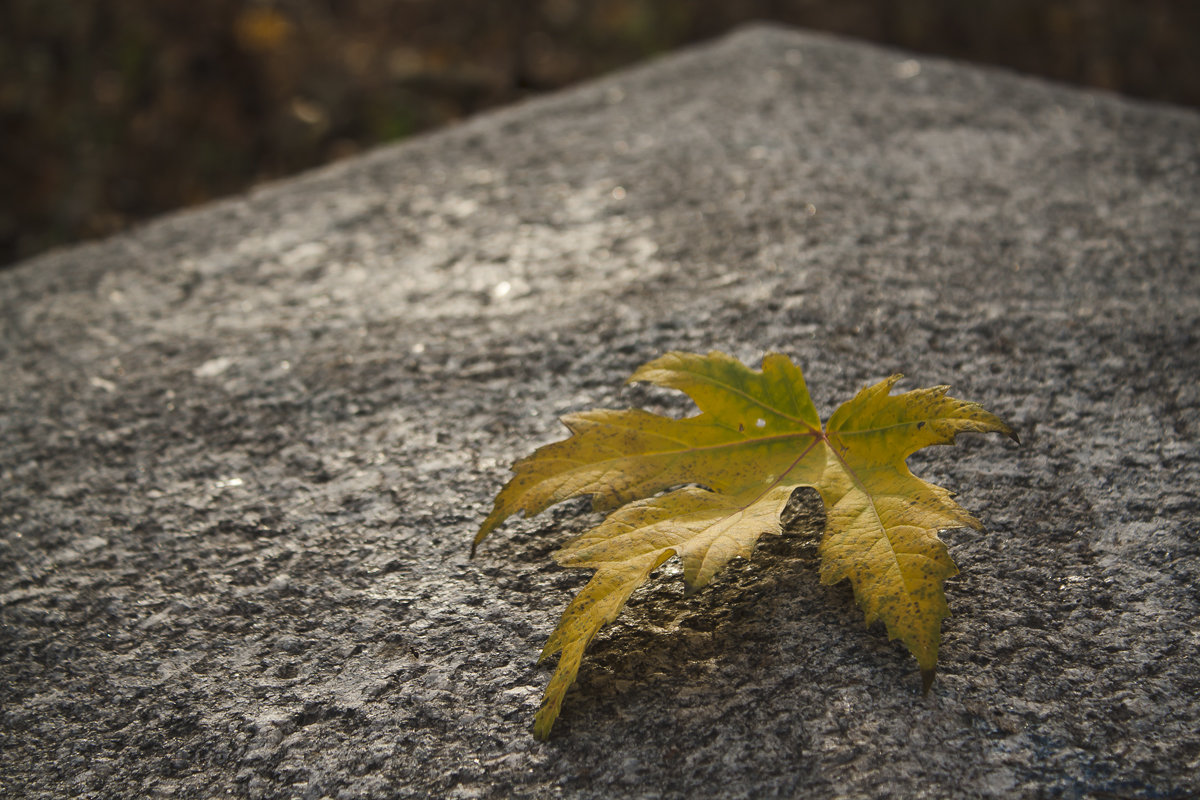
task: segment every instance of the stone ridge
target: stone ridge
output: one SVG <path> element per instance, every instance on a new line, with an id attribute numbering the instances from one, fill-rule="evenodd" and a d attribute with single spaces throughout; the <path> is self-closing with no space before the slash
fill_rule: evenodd
<path id="1" fill-rule="evenodd" d="M 808 33 L 758 27 L 549 98 L 539 99 L 110 239 L 42 257 L 0 274 L 0 795 L 7 797 L 876 797 L 1185 797 L 1200 793 L 1199 579 L 1200 321 L 1200 115 Z M 620 383 L 638 365 L 670 349 L 723 350 L 754 364 L 765 350 L 785 352 L 802 366 L 821 414 L 865 384 L 904 371 L 907 387 L 947 383 L 1015 425 L 1021 448 L 976 440 L 913 459 L 987 527 L 943 534 L 962 573 L 950 582 L 938 680 L 927 698 L 904 648 L 863 625 L 848 588 L 818 585 L 814 514 L 691 598 L 671 564 L 592 647 L 548 744 L 534 742 L 529 728 L 549 672 L 534 659 L 583 574 L 553 567 L 548 555 L 589 521 L 578 506 L 511 523 L 468 560 L 469 541 L 513 459 L 563 435 L 556 416 L 594 406 L 686 411 L 672 396 Z"/>

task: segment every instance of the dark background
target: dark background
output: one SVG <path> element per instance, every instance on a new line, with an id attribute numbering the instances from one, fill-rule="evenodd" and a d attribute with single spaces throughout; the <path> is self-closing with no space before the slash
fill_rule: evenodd
<path id="1" fill-rule="evenodd" d="M 1179 104 L 1200 106 L 1200 3 L 1195 0 L 555 0 L 454 2 L 447 0 L 290 0 L 274 3 L 220 0 L 2 0 L 0 15 L 0 265 L 59 244 L 109 234 L 145 217 L 241 190 L 248 185 L 352 154 L 367 147 L 457 120 L 480 110 L 560 87 L 690 42 L 710 38 L 748 20 L 765 19 L 882 42 L 922 52 L 997 64 L 1047 77 Z"/>

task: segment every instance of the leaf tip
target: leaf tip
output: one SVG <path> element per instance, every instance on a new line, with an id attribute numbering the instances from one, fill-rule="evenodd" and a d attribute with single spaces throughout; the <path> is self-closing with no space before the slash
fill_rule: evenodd
<path id="1" fill-rule="evenodd" d="M 534 730 L 534 736 L 536 740 L 543 742 L 548 741 L 551 728 L 552 728 L 555 717 L 545 718 L 539 713 L 535 721 Z"/>
<path id="2" fill-rule="evenodd" d="M 486 524 L 485 524 L 475 536 L 472 541 L 470 547 L 469 558 L 473 559 L 475 557 L 478 545 L 484 540 L 490 531 Z"/>
<path id="3" fill-rule="evenodd" d="M 927 669 L 923 668 L 921 670 L 922 684 L 922 695 L 924 696 L 928 695 L 934 681 L 936 674 L 936 666 Z"/>
<path id="4" fill-rule="evenodd" d="M 555 688 L 553 684 L 548 688 L 541 705 L 535 717 L 533 732 L 536 740 L 544 742 L 548 741 L 551 731 L 558 716 L 566 689 L 565 684 Z M 573 674 L 569 679 L 573 681 Z"/>

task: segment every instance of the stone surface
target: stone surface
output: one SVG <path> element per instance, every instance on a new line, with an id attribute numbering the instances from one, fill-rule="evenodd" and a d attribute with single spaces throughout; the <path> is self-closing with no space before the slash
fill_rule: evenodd
<path id="1" fill-rule="evenodd" d="M 1200 500 L 1200 115 L 832 39 L 760 27 L 551 98 L 538 100 L 97 244 L 53 254 L 0 275 L 0 702 L 0 795 L 7 797 L 946 797 L 1183 798 L 1200 792 Z M 668 568 L 594 644 L 549 743 L 534 742 L 529 728 L 549 671 L 535 656 L 583 574 L 554 567 L 548 554 L 593 519 L 578 503 L 507 525 L 469 561 L 467 544 L 514 459 L 563 434 L 555 416 L 587 407 L 643 405 L 685 414 L 679 397 L 621 383 L 636 366 L 666 350 L 712 348 L 755 362 L 765 350 L 783 350 L 802 364 L 823 413 L 863 385 L 902 370 L 911 386 L 944 383 L 1011 420 L 1024 443 L 977 437 L 915 457 L 920 474 L 953 489 L 987 529 L 944 534 L 963 573 L 951 582 L 938 682 L 923 698 L 914 660 L 879 629 L 864 629 L 848 588 L 818 585 L 812 520 L 690 599 Z"/>

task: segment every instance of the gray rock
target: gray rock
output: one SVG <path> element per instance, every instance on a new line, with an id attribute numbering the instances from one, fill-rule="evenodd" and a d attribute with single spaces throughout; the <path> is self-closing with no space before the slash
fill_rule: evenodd
<path id="1" fill-rule="evenodd" d="M 0 795 L 7 797 L 949 797 L 1180 798 L 1200 793 L 1200 502 L 1200 115 L 805 33 L 759 29 L 143 228 L 129 235 L 49 255 L 0 275 L 0 701 Z M 467 544 L 515 458 L 563 435 L 557 415 L 598 405 L 686 412 L 682 397 L 621 383 L 637 365 L 667 350 L 712 348 L 755 362 L 766 349 L 787 352 L 803 366 L 823 413 L 865 384 L 903 370 L 910 386 L 946 383 L 1013 422 L 1024 444 L 980 437 L 913 457 L 917 472 L 954 490 L 987 529 L 944 534 L 963 573 L 951 582 L 938 682 L 922 697 L 915 661 L 879 629 L 865 629 L 848 588 L 818 584 L 814 547 L 819 512 L 689 599 L 668 568 L 594 644 L 548 744 L 529 731 L 549 670 L 534 659 L 583 574 L 553 566 L 548 554 L 595 518 L 579 503 L 507 525 L 469 561 Z"/>

